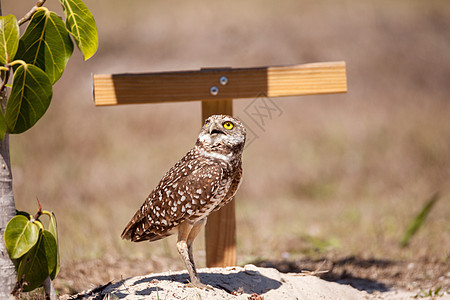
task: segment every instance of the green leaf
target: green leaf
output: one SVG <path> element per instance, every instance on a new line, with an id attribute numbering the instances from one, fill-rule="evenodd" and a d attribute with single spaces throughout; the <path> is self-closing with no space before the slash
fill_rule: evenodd
<path id="1" fill-rule="evenodd" d="M 19 258 L 29 251 L 37 242 L 39 237 L 39 227 L 28 219 L 28 218 L 22 215 L 17 215 L 12 218 L 8 223 L 6 227 L 4 237 L 6 246 L 9 256 L 13 259 Z"/>
<path id="2" fill-rule="evenodd" d="M 56 240 L 53 235 L 50 231 L 44 230 L 43 233 L 43 241 L 42 245 L 43 245 L 48 265 L 48 271 L 47 276 L 51 275 L 54 272 L 57 265 L 58 255 L 57 243 Z"/>
<path id="3" fill-rule="evenodd" d="M 27 64 L 22 64 L 14 73 L 12 87 L 9 99 L 6 108 L 5 117 L 10 133 L 20 133 L 25 131 L 32 127 L 44 114 L 49 107 L 52 96 L 52 85 L 47 75 L 39 68 L 33 65 Z"/>
<path id="4" fill-rule="evenodd" d="M 31 219 L 33 216 L 30 214 L 24 211 L 22 211 L 16 210 L 16 215 L 22 215 L 26 217 L 28 218 L 26 219 Z"/>
<path id="5" fill-rule="evenodd" d="M 41 286 L 45 280 L 49 276 L 48 267 L 48 263 L 45 251 L 44 240 L 44 235 L 40 234 L 39 240 L 33 248 L 28 252 L 24 255 L 20 261 L 19 266 L 17 271 L 18 281 L 22 283 L 23 290 L 27 292 L 31 291 Z"/>
<path id="6" fill-rule="evenodd" d="M 60 0 L 65 12 L 66 20 L 66 27 L 73 36 L 79 49 L 83 53 L 85 61 L 94 55 L 98 47 L 98 33 L 94 18 L 85 4 L 80 0 Z"/>
<path id="7" fill-rule="evenodd" d="M 52 212 L 45 212 L 49 217 L 50 218 L 49 225 L 49 231 L 54 237 L 56 241 L 58 241 L 57 226 L 56 217 L 54 213 Z"/>
<path id="8" fill-rule="evenodd" d="M 48 76 L 52 84 L 53 84 L 60 78 L 73 51 L 73 43 L 63 21 L 54 13 L 45 8 L 41 7 L 36 12 L 31 19 L 27 28 L 20 40 L 19 49 L 17 55 L 18 59 L 22 59 L 27 63 L 35 65 L 44 71 Z"/>
<path id="9" fill-rule="evenodd" d="M 3 140 L 5 135 L 7 131 L 7 126 L 5 118 L 2 111 L 0 109 L 0 141 Z"/>
<path id="10" fill-rule="evenodd" d="M 423 224 L 427 217 L 431 209 L 440 197 L 438 193 L 437 193 L 432 196 L 419 213 L 413 220 L 410 224 L 400 244 L 401 247 L 405 247 L 409 245 L 410 240 L 415 234 Z"/>
<path id="11" fill-rule="evenodd" d="M 55 215 L 52 211 L 50 218 L 49 227 L 49 231 L 53 236 L 55 240 L 56 244 L 56 265 L 50 275 L 52 280 L 58 275 L 60 268 L 60 264 L 59 247 L 58 243 L 57 224 Z"/>
<path id="12" fill-rule="evenodd" d="M 14 59 L 16 52 L 18 48 L 19 40 L 19 28 L 16 17 L 13 15 L 9 15 L 2 17 L 0 15 L 0 64 L 4 65 L 10 62 Z"/>

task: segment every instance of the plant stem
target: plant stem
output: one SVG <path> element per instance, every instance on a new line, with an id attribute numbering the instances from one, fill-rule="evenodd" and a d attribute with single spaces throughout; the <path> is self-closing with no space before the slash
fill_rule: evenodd
<path id="1" fill-rule="evenodd" d="M 16 211 L 12 187 L 12 177 L 10 165 L 9 150 L 9 136 L 7 133 L 4 138 L 0 143 L 0 299 L 7 299 L 10 297 L 16 282 L 16 274 L 15 267 L 8 254 L 3 238 L 6 226 L 9 220 L 16 215 Z M 4 92 L 0 92 L 0 94 L 5 94 Z"/>
<path id="2" fill-rule="evenodd" d="M 57 297 L 56 292 L 53 286 L 50 276 L 48 277 L 47 277 L 43 284 L 45 293 L 46 299 L 53 300 L 57 300 Z"/>
<path id="3" fill-rule="evenodd" d="M 26 22 L 30 20 L 34 13 L 36 12 L 37 8 L 41 7 L 45 2 L 47 0 L 38 0 L 35 6 L 23 17 L 18 21 L 18 24 L 19 26 Z"/>
<path id="4" fill-rule="evenodd" d="M 9 148 L 9 135 L 6 133 L 4 138 L 0 143 L 0 299 L 15 299 L 11 294 L 15 286 L 17 277 L 14 265 L 7 252 L 5 243 L 3 238 L 5 229 L 8 222 L 16 213 L 15 205 L 12 186 L 12 178 Z M 7 98 L 6 92 L 3 88 L 0 92 L 0 103 L 2 111 L 5 109 Z M 0 16 L 2 15 L 1 6 L 1 0 L 0 1 Z"/>
<path id="5" fill-rule="evenodd" d="M 12 178 L 9 149 L 9 136 L 6 132 L 4 139 L 0 143 L 0 299 L 5 299 L 12 298 L 11 293 L 13 291 L 16 281 L 16 274 L 15 267 L 7 252 L 3 237 L 6 226 L 8 222 L 16 213 L 15 205 L 12 186 Z M 0 93 L 0 98 L 2 109 L 6 106 L 6 91 L 2 90 Z"/>

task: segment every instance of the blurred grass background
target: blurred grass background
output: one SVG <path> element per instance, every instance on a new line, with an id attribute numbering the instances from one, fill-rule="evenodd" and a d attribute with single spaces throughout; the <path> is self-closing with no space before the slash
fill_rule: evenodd
<path id="1" fill-rule="evenodd" d="M 244 111 L 253 99 L 234 101 L 235 112 L 258 136 L 244 152 L 245 179 L 237 196 L 238 261 L 241 265 L 256 259 L 329 255 L 406 259 L 429 258 L 448 261 L 450 245 L 449 197 L 450 161 L 450 4 L 445 0 L 354 1 L 296 1 L 292 0 L 270 1 L 243 0 L 239 1 L 152 1 L 84 0 L 95 17 L 99 31 L 100 46 L 96 55 L 85 63 L 77 52 L 54 90 L 53 104 L 41 121 L 27 133 L 10 138 L 16 205 L 18 209 L 32 211 L 37 209 L 36 196 L 46 209 L 54 211 L 58 219 L 63 272 L 78 262 L 105 257 L 113 261 L 144 259 L 155 262 L 149 269 L 183 268 L 172 238 L 149 244 L 133 244 L 119 239 L 122 229 L 166 171 L 193 146 L 200 126 L 200 102 L 95 108 L 92 99 L 92 74 L 198 69 L 204 67 L 243 67 L 343 60 L 347 62 L 348 94 L 283 98 L 273 99 L 283 113 L 268 121 L 262 131 Z M 424 225 L 405 250 L 398 246 L 410 222 L 435 191 L 442 195 Z M 3 13 L 21 17 L 34 5 L 34 1 L 2 0 Z M 204 245 L 200 238 L 196 244 L 198 266 L 204 266 Z M 62 14 L 57 1 L 47 1 L 49 7 Z"/>

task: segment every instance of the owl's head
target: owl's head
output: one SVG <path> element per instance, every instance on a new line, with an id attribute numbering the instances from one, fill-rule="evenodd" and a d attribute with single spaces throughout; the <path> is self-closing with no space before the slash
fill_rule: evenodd
<path id="1" fill-rule="evenodd" d="M 213 115 L 205 120 L 199 135 L 198 140 L 202 145 L 212 149 L 222 150 L 235 152 L 242 152 L 246 138 L 246 130 L 242 123 L 237 119 L 227 115 Z"/>

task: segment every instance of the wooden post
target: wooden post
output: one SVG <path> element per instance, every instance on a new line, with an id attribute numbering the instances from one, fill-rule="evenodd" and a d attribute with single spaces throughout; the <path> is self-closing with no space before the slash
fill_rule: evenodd
<path id="1" fill-rule="evenodd" d="M 219 210 L 210 215 L 208 219 L 205 232 L 206 252 L 206 263 L 208 267 L 215 267 L 234 266 L 237 264 L 236 243 L 236 234 L 235 201 L 234 199 Z M 222 114 L 233 115 L 232 100 L 217 100 L 215 101 L 202 101 L 202 124 L 207 117 L 216 114 Z"/>
<path id="2" fill-rule="evenodd" d="M 345 62 L 328 62 L 286 66 L 247 68 L 225 68 L 190 71 L 164 72 L 139 74 L 110 74 L 93 76 L 95 104 L 99 106 L 109 105 L 151 103 L 186 101 L 202 101 L 202 122 L 212 114 L 225 114 L 232 115 L 232 99 L 249 98 L 255 98 L 262 94 L 271 98 L 285 96 L 294 96 L 319 94 L 342 93 L 347 91 L 346 69 Z M 235 201 L 232 200 L 229 204 L 209 216 L 206 228 L 206 254 L 208 267 L 233 266 L 237 264 L 236 241 Z M 225 83 L 221 80 L 225 77 Z"/>

